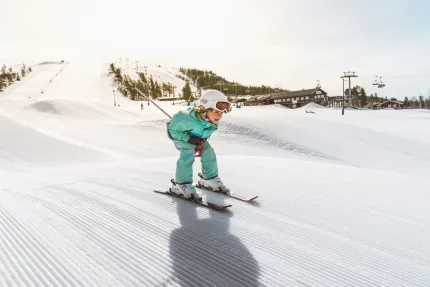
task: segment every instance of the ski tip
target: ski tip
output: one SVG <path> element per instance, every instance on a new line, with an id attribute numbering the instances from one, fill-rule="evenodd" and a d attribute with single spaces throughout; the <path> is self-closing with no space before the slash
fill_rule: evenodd
<path id="1" fill-rule="evenodd" d="M 223 206 L 211 204 L 209 202 L 210 207 L 211 207 L 217 210 L 227 210 L 231 207 L 232 207 L 231 203 L 230 205 L 225 205 Z"/>
<path id="2" fill-rule="evenodd" d="M 237 196 L 233 194 L 232 193 L 231 197 L 242 201 L 249 202 L 254 200 L 258 198 L 258 196 L 246 197 Z"/>
<path id="3" fill-rule="evenodd" d="M 162 193 L 166 194 L 169 192 L 165 190 L 158 190 L 154 189 L 153 191 L 157 193 Z"/>

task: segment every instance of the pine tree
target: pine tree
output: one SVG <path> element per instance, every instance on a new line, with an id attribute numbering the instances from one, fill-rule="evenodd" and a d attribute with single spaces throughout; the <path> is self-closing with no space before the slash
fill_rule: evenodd
<path id="1" fill-rule="evenodd" d="M 160 86 L 157 81 L 155 81 L 154 92 L 155 95 L 155 99 L 162 96 L 162 92 Z"/>
<path id="2" fill-rule="evenodd" d="M 126 76 L 123 81 L 126 92 L 127 90 L 127 95 L 130 95 L 130 99 L 133 100 L 133 101 L 138 99 L 138 93 L 134 87 L 136 84 L 130 77 Z"/>
<path id="3" fill-rule="evenodd" d="M 108 69 L 109 74 L 115 74 L 116 73 L 116 69 L 114 63 L 111 63 L 110 66 L 109 71 Z"/>
<path id="4" fill-rule="evenodd" d="M 182 90 L 183 98 L 187 101 L 192 101 L 192 94 L 190 86 L 188 80 Z"/>
<path id="5" fill-rule="evenodd" d="M 147 83 L 143 83 L 142 89 L 141 90 L 146 96 L 150 96 L 148 85 Z"/>
<path id="6" fill-rule="evenodd" d="M 358 86 L 356 86 L 351 89 L 352 102 L 353 106 L 358 106 L 359 100 L 358 102 L 359 98 L 359 93 L 360 87 Z"/>
<path id="7" fill-rule="evenodd" d="M 120 68 L 117 68 L 115 71 L 115 75 L 114 82 L 118 84 L 121 84 L 123 82 L 123 78 Z"/>
<path id="8" fill-rule="evenodd" d="M 404 102 L 403 100 L 404 106 L 405 107 L 409 107 L 409 101 L 408 97 L 405 97 Z"/>
<path id="9" fill-rule="evenodd" d="M 145 88 L 146 84 L 144 84 L 140 79 L 137 83 L 136 88 L 141 91 L 141 92 L 147 96 L 147 92 L 145 92 Z M 146 100 L 146 98 L 139 93 L 138 94 L 138 100 Z"/>
<path id="10" fill-rule="evenodd" d="M 9 73 L 6 74 L 6 79 L 8 80 L 9 84 L 13 83 L 14 82 L 14 78 L 13 75 L 15 74 Z"/>
<path id="11" fill-rule="evenodd" d="M 130 99 L 134 101 L 137 100 L 139 100 L 140 95 L 134 87 L 137 87 L 137 83 L 134 81 L 130 81 L 130 84 L 132 88 L 131 87 L 130 94 Z"/>
<path id="12" fill-rule="evenodd" d="M 147 80 L 144 73 L 140 72 L 139 75 L 140 78 L 142 82 L 146 84 L 147 82 Z"/>
<path id="13" fill-rule="evenodd" d="M 360 107 L 365 105 L 367 101 L 367 96 L 364 88 L 362 87 L 361 86 L 359 99 L 360 105 Z"/>
<path id="14" fill-rule="evenodd" d="M 157 95 L 156 97 L 155 86 L 153 79 L 151 74 L 150 76 L 149 79 L 149 87 L 148 87 L 150 95 L 151 98 L 156 99 Z"/>
<path id="15" fill-rule="evenodd" d="M 26 75 L 25 65 L 24 64 L 21 70 L 21 73 L 23 77 Z"/>

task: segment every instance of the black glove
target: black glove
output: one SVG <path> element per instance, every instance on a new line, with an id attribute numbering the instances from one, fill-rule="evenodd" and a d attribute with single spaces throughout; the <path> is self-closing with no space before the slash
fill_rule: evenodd
<path id="1" fill-rule="evenodd" d="M 202 140 L 202 139 L 193 135 L 190 135 L 190 137 L 188 141 L 188 143 L 189 143 L 196 146 L 200 145 L 200 144 Z"/>

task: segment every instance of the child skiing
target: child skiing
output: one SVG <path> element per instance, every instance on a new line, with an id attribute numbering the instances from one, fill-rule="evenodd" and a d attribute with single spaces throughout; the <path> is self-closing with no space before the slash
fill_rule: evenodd
<path id="1" fill-rule="evenodd" d="M 177 162 L 175 179 L 176 183 L 172 187 L 172 192 L 190 198 L 200 198 L 193 184 L 193 164 L 196 157 L 201 157 L 202 171 L 202 178 L 197 182 L 202 186 L 225 192 L 229 191 L 218 176 L 218 170 L 216 154 L 208 141 L 213 132 L 217 129 L 219 121 L 222 119 L 223 113 L 227 113 L 231 111 L 231 105 L 226 97 L 223 93 L 216 90 L 207 90 L 202 93 L 200 101 L 200 106 L 190 108 L 185 111 L 181 111 L 175 114 L 171 120 L 167 124 L 167 131 L 169 137 L 180 152 L 180 157 Z"/>

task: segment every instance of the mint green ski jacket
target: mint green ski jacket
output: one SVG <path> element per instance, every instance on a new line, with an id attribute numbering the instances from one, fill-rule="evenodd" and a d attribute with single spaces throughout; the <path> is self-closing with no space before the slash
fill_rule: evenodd
<path id="1" fill-rule="evenodd" d="M 186 111 L 181 111 L 177 112 L 167 124 L 168 135 L 172 139 L 181 141 L 188 142 L 190 135 L 193 135 L 200 138 L 206 138 L 210 137 L 215 130 L 217 130 L 218 126 L 206 120 L 192 107 L 187 109 Z"/>

